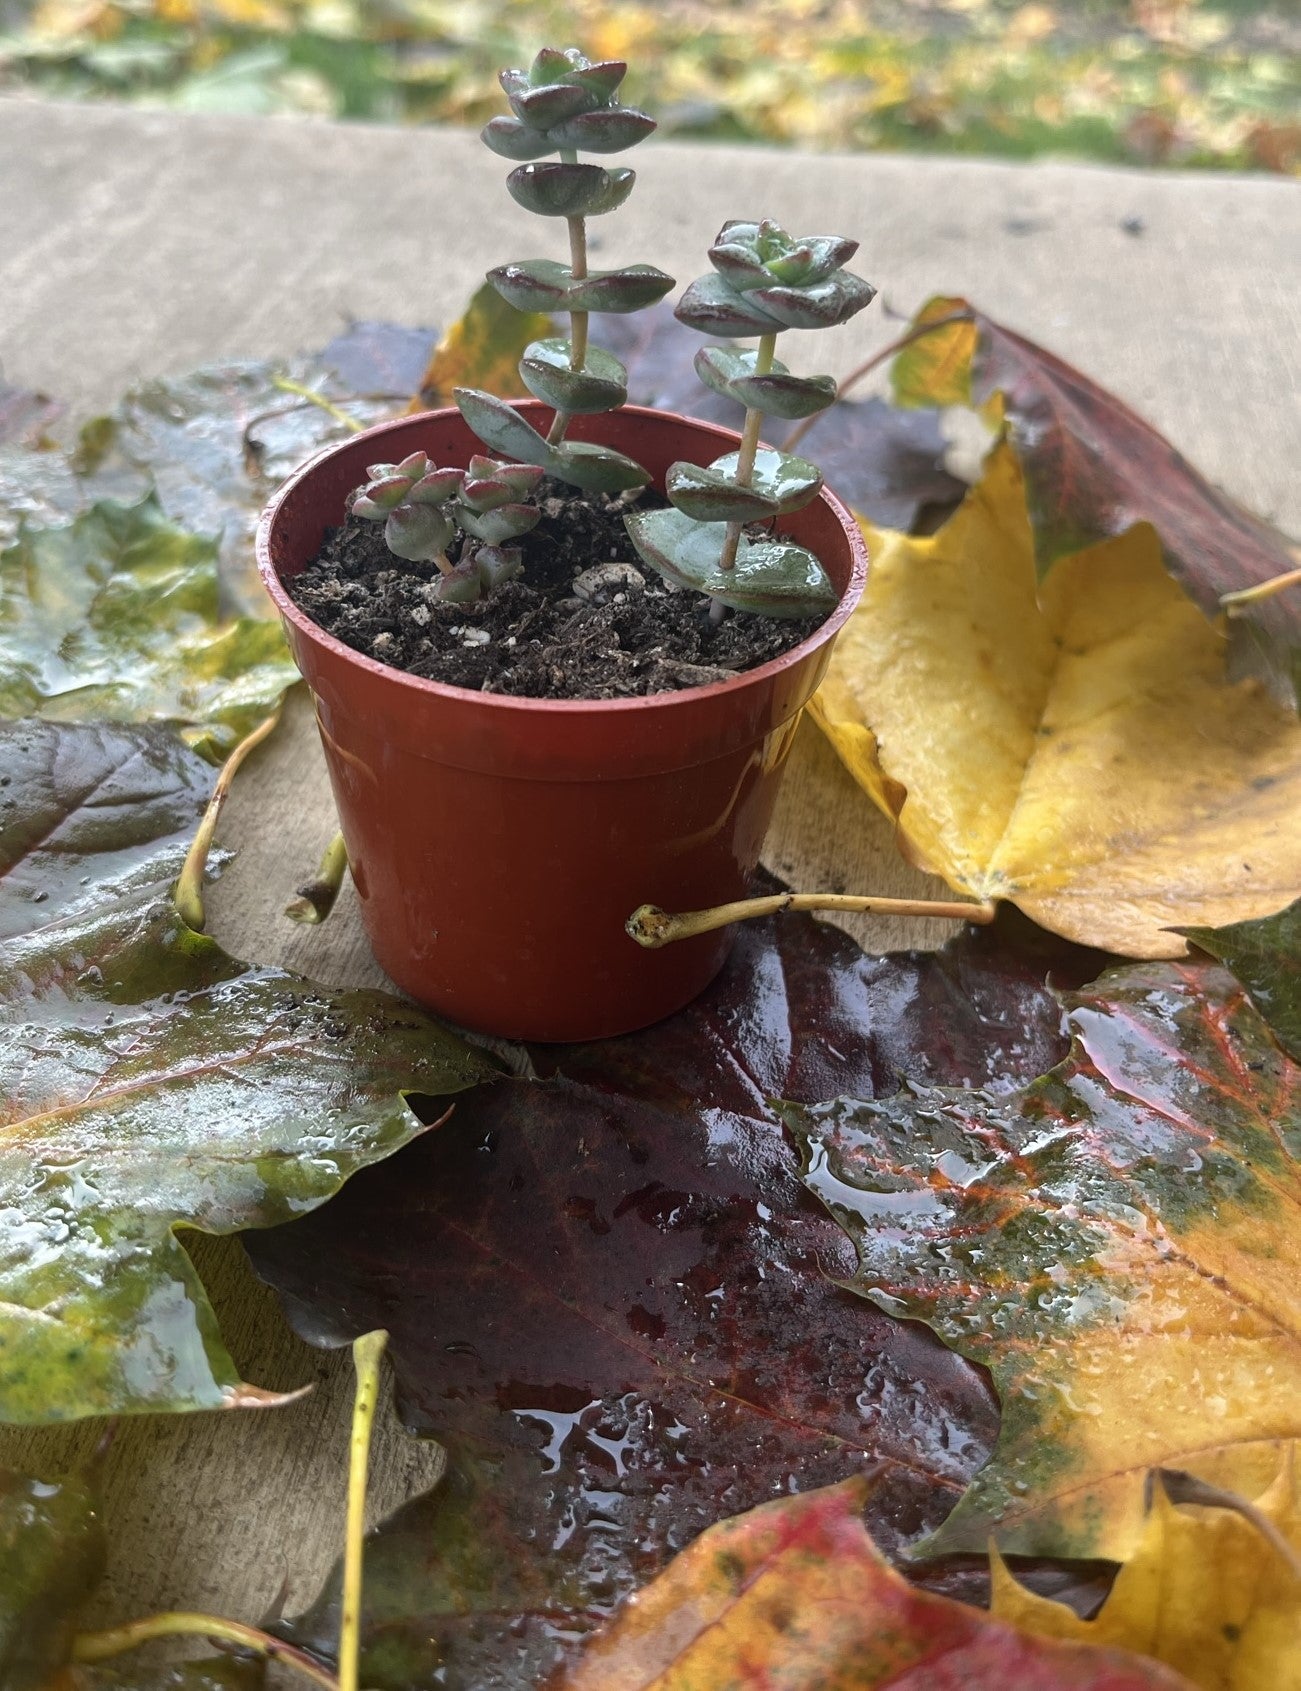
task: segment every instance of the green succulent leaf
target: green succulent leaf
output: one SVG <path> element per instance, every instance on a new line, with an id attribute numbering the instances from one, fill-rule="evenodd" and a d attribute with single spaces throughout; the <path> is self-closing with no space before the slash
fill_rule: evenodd
<path id="1" fill-rule="evenodd" d="M 496 545 L 485 545 L 477 549 L 473 561 L 483 584 L 487 589 L 492 590 L 504 582 L 518 577 L 523 571 L 522 555 L 517 548 L 507 548 Z"/>
<path id="2" fill-rule="evenodd" d="M 605 154 L 621 151 L 637 144 L 655 131 L 657 124 L 649 115 L 637 109 L 626 107 L 614 107 L 586 112 L 556 124 L 550 129 L 548 137 L 552 144 L 563 148 Z"/>
<path id="3" fill-rule="evenodd" d="M 23 527 L 15 544 L 0 554 L 0 717 L 32 715 L 67 721 L 150 721 L 172 725 L 188 743 L 217 758 L 271 711 L 297 676 L 277 622 L 243 617 L 225 619 L 220 615 L 216 541 L 187 533 L 166 520 L 152 495 L 134 506 L 101 501 L 70 524 L 47 528 Z"/>
<path id="4" fill-rule="evenodd" d="M 505 503 L 481 512 L 463 507 L 458 513 L 460 526 L 468 533 L 492 547 L 529 532 L 540 520 L 541 512 L 534 506 L 518 503 Z"/>
<path id="5" fill-rule="evenodd" d="M 631 458 L 599 444 L 567 440 L 561 446 L 552 449 L 547 467 L 550 474 L 586 491 L 616 493 L 646 485 L 651 479 L 648 471 Z"/>
<path id="6" fill-rule="evenodd" d="M 181 1226 L 218 1234 L 284 1222 L 323 1203 L 357 1169 L 393 1152 L 423 1130 L 404 1093 L 452 1094 L 494 1076 L 488 1059 L 430 1018 L 383 992 L 332 992 L 285 971 L 243 964 L 185 926 L 168 896 L 155 887 L 8 941 L 0 971 L 0 1419 L 21 1424 L 146 1411 L 214 1409 L 268 1401 L 268 1395 L 242 1383 L 193 1264 L 176 1235 Z"/>
<path id="7" fill-rule="evenodd" d="M 214 782 L 213 767 L 165 729 L 107 724 L 64 724 L 31 719 L 0 723 L 0 763 L 4 784 L 0 796 L 0 941 L 66 917 L 86 915 L 99 905 L 153 885 L 170 883 L 179 873 Z"/>
<path id="8" fill-rule="evenodd" d="M 850 273 L 840 273 L 827 280 L 807 287 L 775 286 L 758 289 L 746 296 L 747 303 L 765 311 L 776 324 L 795 329 L 814 329 L 838 326 L 867 306 L 875 296 L 876 290 L 871 284 Z"/>
<path id="9" fill-rule="evenodd" d="M 675 286 L 674 279 L 652 265 L 633 265 L 615 270 L 590 272 L 587 277 L 575 282 L 569 266 L 552 260 L 533 260 L 503 265 L 489 272 L 488 279 L 503 299 L 520 311 L 586 311 L 596 313 L 621 314 L 634 312 L 657 302 Z"/>
<path id="10" fill-rule="evenodd" d="M 558 144 L 551 139 L 545 130 L 538 130 L 512 117 L 497 116 L 493 118 L 481 129 L 480 138 L 489 148 L 500 156 L 519 162 L 536 160 L 558 150 Z"/>
<path id="11" fill-rule="evenodd" d="M 408 492 L 407 502 L 413 504 L 441 505 L 460 493 L 464 480 L 464 472 L 457 468 L 434 469 L 413 484 Z"/>
<path id="12" fill-rule="evenodd" d="M 465 420 L 476 436 L 497 454 L 520 462 L 549 468 L 552 449 L 541 435 L 507 402 L 481 390 L 459 387 L 453 390 L 455 400 Z"/>
<path id="13" fill-rule="evenodd" d="M 481 597 L 484 581 L 474 561 L 467 561 L 438 576 L 438 598 L 449 603 L 474 603 Z"/>
<path id="14" fill-rule="evenodd" d="M 676 307 L 675 314 L 681 323 L 702 333 L 732 338 L 757 336 L 772 333 L 781 327 L 772 316 L 753 307 L 750 303 L 752 296 L 735 292 L 721 275 L 708 274 L 691 283 Z"/>
<path id="15" fill-rule="evenodd" d="M 443 555 L 455 534 L 455 527 L 450 516 L 440 508 L 423 504 L 401 505 L 389 513 L 385 526 L 384 537 L 388 550 L 398 557 L 414 562 L 432 562 Z"/>
<path id="16" fill-rule="evenodd" d="M 68 1668 L 78 1612 L 101 1580 L 106 1562 L 105 1535 L 97 1498 L 87 1479 L 72 1475 L 52 1482 L 9 1471 L 0 1471 L 0 1671 L 6 1691 L 44 1691 L 48 1687 L 72 1683 Z"/>
<path id="17" fill-rule="evenodd" d="M 597 104 L 598 95 L 578 83 L 552 84 L 507 92 L 513 112 L 521 122 L 536 130 L 545 132 L 555 125 L 590 110 Z"/>
<path id="18" fill-rule="evenodd" d="M 607 170 L 602 166 L 578 163 L 531 163 L 520 166 L 507 177 L 507 189 L 519 205 L 537 215 L 557 217 L 590 217 L 606 214 L 620 207 L 630 194 L 635 181 L 635 172 L 627 168 Z"/>
<path id="19" fill-rule="evenodd" d="M 742 536 L 733 570 L 723 571 L 718 566 L 727 530 L 725 523 L 701 523 L 674 509 L 629 514 L 624 521 L 641 559 L 667 579 L 710 596 L 734 609 L 794 620 L 822 614 L 834 607 L 839 596 L 818 559 L 805 549 L 785 541 L 753 542 Z"/>
<path id="20" fill-rule="evenodd" d="M 650 478 L 649 472 L 630 458 L 600 444 L 570 441 L 553 447 L 509 405 L 491 395 L 470 389 L 455 389 L 455 397 L 465 419 L 476 435 L 496 452 L 527 464 L 540 465 L 548 474 L 588 491 L 617 492 L 646 485 Z"/>
<path id="21" fill-rule="evenodd" d="M 672 505 L 697 521 L 706 523 L 751 522 L 776 517 L 779 509 L 778 502 L 756 487 L 741 487 L 734 478 L 712 468 L 679 461 L 670 466 L 666 478 L 665 491 Z"/>
<path id="22" fill-rule="evenodd" d="M 570 342 L 564 338 L 554 337 L 535 341 L 528 347 L 520 364 L 520 374 L 532 394 L 543 402 L 572 414 L 594 414 L 614 409 L 623 404 L 627 398 L 626 372 L 621 362 L 611 354 L 599 348 L 589 346 L 581 370 L 573 370 L 570 365 Z"/>
<path id="23" fill-rule="evenodd" d="M 831 376 L 801 377 L 792 375 L 782 362 L 774 360 L 768 371 L 761 375 L 755 373 L 757 354 L 754 350 L 712 346 L 702 348 L 695 354 L 695 371 L 705 386 L 745 407 L 760 410 L 766 415 L 795 420 L 815 414 L 835 403 L 838 385 Z"/>
<path id="24" fill-rule="evenodd" d="M 540 466 L 501 462 L 481 455 L 474 455 L 463 477 L 460 490 L 461 502 L 475 512 L 484 512 L 525 497 L 534 490 L 544 473 Z"/>
<path id="25" fill-rule="evenodd" d="M 750 484 L 753 489 L 775 504 L 777 514 L 787 514 L 805 506 L 816 496 L 823 484 L 821 473 L 815 465 L 800 457 L 784 453 L 775 448 L 761 447 L 756 454 Z M 733 451 L 713 461 L 710 469 L 721 476 L 734 479 L 738 470 L 739 454 Z"/>

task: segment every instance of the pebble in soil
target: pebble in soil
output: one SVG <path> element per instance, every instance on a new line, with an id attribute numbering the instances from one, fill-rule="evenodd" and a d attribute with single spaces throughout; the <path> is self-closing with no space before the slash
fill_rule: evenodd
<path id="1" fill-rule="evenodd" d="M 674 691 L 727 679 L 776 658 L 806 638 L 825 618 L 785 620 L 729 612 L 718 627 L 711 626 L 704 597 L 672 586 L 640 564 L 621 520 L 633 504 L 625 498 L 580 494 L 549 481 L 538 492 L 543 517 L 535 529 L 514 543 L 523 551 L 524 573 L 475 604 L 444 604 L 435 596 L 435 566 L 398 560 L 384 545 L 382 525 L 348 515 L 343 526 L 329 531 L 318 558 L 285 585 L 303 613 L 352 649 L 409 674 L 476 691 L 545 699 L 614 699 Z M 632 565 L 632 572 L 598 571 L 611 580 L 576 579 L 609 562 Z"/>

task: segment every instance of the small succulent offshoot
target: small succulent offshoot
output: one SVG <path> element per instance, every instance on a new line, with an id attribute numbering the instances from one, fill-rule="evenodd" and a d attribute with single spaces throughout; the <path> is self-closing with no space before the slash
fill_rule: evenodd
<path id="1" fill-rule="evenodd" d="M 439 571 L 438 597 L 451 603 L 470 603 L 523 571 L 520 551 L 502 543 L 529 532 L 541 518 L 538 508 L 526 502 L 545 472 L 540 466 L 502 462 L 476 455 L 467 470 L 437 468 L 418 450 L 397 464 L 378 464 L 367 467 L 368 482 L 352 499 L 351 514 L 372 521 L 383 521 L 385 544 L 394 555 L 408 561 L 434 563 Z M 446 553 L 459 530 L 481 544 L 464 548 L 460 561 L 453 566 Z"/>
<path id="2" fill-rule="evenodd" d="M 522 310 L 569 313 L 570 337 L 547 337 L 529 343 L 518 369 L 527 391 L 554 408 L 555 417 L 545 438 L 502 399 L 476 389 L 456 389 L 455 399 L 471 429 L 494 452 L 542 467 L 551 476 L 587 491 L 617 493 L 646 485 L 650 474 L 632 459 L 605 446 L 565 440 L 571 417 L 612 411 L 627 400 L 627 372 L 616 357 L 588 342 L 591 313 L 627 314 L 655 303 L 674 287 L 674 279 L 652 265 L 636 264 L 614 270 L 588 269 L 586 219 L 613 211 L 629 197 L 636 172 L 578 161 L 579 150 L 606 155 L 631 147 L 653 132 L 656 123 L 644 113 L 619 104 L 615 94 L 628 68 L 623 61 L 590 62 L 579 50 L 543 48 L 528 70 L 506 69 L 499 76 L 514 115 L 493 118 L 481 136 L 498 155 L 521 162 L 506 181 L 515 202 L 538 215 L 565 218 L 569 234 L 570 264 L 538 259 L 506 264 L 488 272 L 488 279 L 504 300 Z"/>
<path id="3" fill-rule="evenodd" d="M 776 337 L 784 330 L 839 326 L 872 301 L 876 289 L 842 267 L 857 250 L 857 242 L 838 236 L 792 237 L 773 221 L 725 223 L 708 253 L 714 272 L 690 284 L 675 312 L 680 321 L 703 332 L 731 338 L 759 336 L 756 350 L 707 345 L 695 356 L 695 369 L 705 386 L 746 406 L 741 448 L 703 467 L 679 461 L 669 468 L 665 488 L 673 509 L 631 514 L 624 520 L 641 559 L 667 579 L 710 595 L 712 621 L 720 621 L 724 607 L 776 617 L 802 618 L 830 609 L 837 593 L 818 558 L 805 548 L 780 539 L 749 540 L 744 526 L 794 512 L 815 498 L 823 483 L 819 470 L 806 459 L 758 445 L 764 416 L 803 420 L 834 403 L 837 391 L 833 377 L 796 377 L 775 356 Z"/>

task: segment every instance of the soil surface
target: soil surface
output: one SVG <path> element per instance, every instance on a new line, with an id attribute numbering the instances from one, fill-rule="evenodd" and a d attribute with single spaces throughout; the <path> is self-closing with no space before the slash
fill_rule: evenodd
<path id="1" fill-rule="evenodd" d="M 719 626 L 710 627 L 707 600 L 669 584 L 639 562 L 621 520 L 636 501 L 583 494 L 548 480 L 538 491 L 543 517 L 535 529 L 514 543 L 523 553 L 524 573 L 474 604 L 445 604 L 435 596 L 436 566 L 398 560 L 384 545 L 382 524 L 349 516 L 342 527 L 331 530 L 314 562 L 284 585 L 304 614 L 354 650 L 412 675 L 477 691 L 547 699 L 603 700 L 672 691 L 719 681 L 773 659 L 804 640 L 825 618 L 785 620 L 728 612 Z M 632 572 L 606 571 L 607 581 L 573 583 L 585 571 L 607 562 L 632 566 Z"/>

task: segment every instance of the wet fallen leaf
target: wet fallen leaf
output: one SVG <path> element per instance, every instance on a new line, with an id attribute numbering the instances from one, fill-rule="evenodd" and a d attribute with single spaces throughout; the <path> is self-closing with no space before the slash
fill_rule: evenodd
<path id="1" fill-rule="evenodd" d="M 993 1613 L 1027 1632 L 1057 1639 L 1136 1650 L 1170 1665 L 1206 1691 L 1296 1691 L 1301 1685 L 1301 1568 L 1244 1515 L 1228 1508 L 1177 1506 L 1157 1484 L 1139 1545 L 1118 1574 L 1112 1590 L 1097 1616 L 1085 1621 L 1067 1607 L 1029 1592 L 997 1557 L 994 1564 Z M 1280 1463 L 1277 1476 L 1255 1505 L 1297 1552 L 1301 1553 L 1301 1502 L 1294 1449 Z"/>
<path id="2" fill-rule="evenodd" d="M 774 1501 L 707 1529 L 658 1579 L 629 1602 L 610 1627 L 588 1646 L 563 1691 L 881 1691 L 949 1687 L 996 1687 L 1001 1691 L 1143 1691 L 1176 1691 L 1188 1682 L 1125 1649 L 1091 1649 L 1032 1636 L 964 1604 L 918 1590 L 892 1569 L 873 1544 L 862 1522 L 869 1483 L 857 1478 L 822 1490 Z"/>
<path id="3" fill-rule="evenodd" d="M 1059 1008 L 1042 986 L 1046 969 L 1081 967 L 1068 947 L 1021 957 L 1007 936 L 971 935 L 942 953 L 866 958 L 846 936 L 804 916 L 747 925 L 722 978 L 686 1012 L 634 1037 L 536 1054 L 561 1070 L 545 1082 L 507 1082 L 463 1101 L 449 1123 L 354 1183 L 316 1218 L 246 1239 L 256 1271 L 277 1290 L 296 1329 L 313 1343 L 338 1344 L 381 1323 L 389 1330 L 403 1420 L 447 1445 L 453 1470 L 442 1494 L 409 1506 L 382 1529 L 368 1557 L 366 1684 L 406 1689 L 436 1660 L 447 1677 L 483 1690 L 536 1683 L 615 1603 L 714 1520 L 784 1493 L 886 1463 L 872 1515 L 882 1542 L 895 1545 L 940 1519 L 983 1457 L 994 1431 L 984 1382 L 914 1324 L 897 1324 L 831 1283 L 853 1271 L 847 1239 L 800 1194 L 795 1160 L 765 1101 L 776 1092 L 814 1099 L 839 1086 L 893 1092 L 901 1071 L 995 1087 L 1032 1070 L 1045 1048 L 1060 1053 Z M 296 1642 L 329 1652 L 337 1624 L 337 1585 L 289 1633 Z"/>
<path id="4" fill-rule="evenodd" d="M 446 332 L 435 349 L 419 385 L 417 408 L 436 408 L 454 404 L 452 389 L 461 385 L 485 390 L 501 398 L 530 397 L 518 374 L 518 363 L 528 343 L 551 334 L 551 318 L 545 314 L 521 312 L 506 302 L 487 281 L 474 294 L 462 315 Z"/>
<path id="5" fill-rule="evenodd" d="M 1009 900 L 1052 931 L 1131 957 L 1175 956 L 1187 949 L 1175 925 L 1220 926 L 1273 912 L 1301 890 L 1301 726 L 1255 682 L 1226 682 L 1223 640 L 1164 568 L 1155 532 L 1145 524 L 1059 562 L 1037 582 L 1020 468 L 1010 444 L 993 451 L 981 482 L 937 535 L 914 539 L 887 531 L 868 534 L 873 563 L 863 600 L 836 645 L 828 677 L 810 708 L 850 771 L 897 828 L 900 845 L 913 860 L 976 899 Z"/>
<path id="6" fill-rule="evenodd" d="M 897 357 L 892 371 L 896 400 L 908 405 L 974 404 L 1004 416 L 1024 472 L 1037 567 L 1044 575 L 1057 561 L 1146 521 L 1156 528 L 1167 567 L 1209 616 L 1218 614 L 1220 595 L 1275 577 L 1296 566 L 1285 538 L 1209 484 L 1159 433 L 1122 402 L 1055 355 L 997 323 L 960 298 L 931 299 L 918 315 L 918 324 L 968 312 L 971 320 L 947 324 L 918 339 Z M 1282 681 L 1290 674 L 1291 655 L 1301 644 L 1301 601 L 1281 596 L 1258 605 L 1230 632 L 1244 646 L 1241 657 L 1244 669 L 1253 655 L 1244 648 L 1254 639 L 1264 643 L 1262 657 Z"/>
<path id="7" fill-rule="evenodd" d="M 1275 1473 L 1281 1443 L 1301 1438 L 1301 1183 L 1298 1172 L 1301 1072 L 1280 1049 L 1238 983 L 1217 964 L 1150 964 L 1119 969 L 1065 998 L 1074 1046 L 1066 1061 L 1012 1097 L 910 1085 L 891 1098 L 782 1108 L 806 1152 L 806 1182 L 854 1238 L 860 1261 L 848 1283 L 894 1314 L 925 1320 L 960 1353 L 990 1368 L 1004 1410 L 997 1450 L 955 1511 L 917 1555 L 982 1550 L 991 1531 L 1005 1552 L 1126 1560 L 1143 1539 L 1143 1477 L 1151 1466 L 1178 1468 L 1250 1497 Z"/>
<path id="8" fill-rule="evenodd" d="M 826 482 L 853 510 L 879 525 L 910 531 L 925 508 L 956 505 L 966 487 L 944 468 L 945 445 L 936 410 L 901 409 L 875 398 L 863 401 L 845 399 L 816 419 L 800 447 L 822 469 Z M 693 360 L 702 342 L 677 321 L 668 303 L 632 315 L 598 320 L 592 339 L 615 353 L 629 369 L 629 402 L 678 412 L 740 430 L 745 417 L 743 407 L 705 387 L 695 372 Z M 779 447 L 793 425 L 771 418 L 762 439 Z"/>
<path id="9" fill-rule="evenodd" d="M 103 1527 L 92 1485 L 80 1476 L 51 1481 L 0 1470 L 0 1684 L 8 1691 L 44 1691 L 56 1682 L 54 1677 L 68 1662 L 77 1609 L 98 1584 L 104 1570 L 105 1550 Z"/>
<path id="10" fill-rule="evenodd" d="M 1180 930 L 1201 949 L 1223 962 L 1241 982 L 1285 1049 L 1301 1062 L 1301 899 L 1274 915 L 1217 929 L 1189 928 Z"/>
<path id="11" fill-rule="evenodd" d="M 69 524 L 47 528 L 23 527 L 15 544 L 0 554 L 0 717 L 35 715 L 66 721 L 104 720 L 166 723 L 202 751 L 218 757 L 270 712 L 297 675 L 276 622 L 243 617 L 224 620 L 219 611 L 215 542 L 173 526 L 151 496 L 133 506 L 102 501 Z"/>
<path id="12" fill-rule="evenodd" d="M 213 767 L 164 729 L 100 724 L 67 724 L 30 719 L 0 724 L 0 908 L 0 940 L 66 917 L 85 915 L 115 899 L 145 887 L 166 886 L 178 874 L 213 785 Z"/>
<path id="13" fill-rule="evenodd" d="M 368 346 L 359 326 L 331 342 L 323 354 L 284 361 L 245 361 L 204 367 L 188 374 L 143 382 L 129 389 L 112 411 L 86 424 L 71 462 L 78 478 L 71 492 L 81 493 L 87 503 L 105 496 L 134 502 L 153 490 L 166 517 L 188 530 L 217 537 L 222 610 L 265 617 L 269 607 L 256 570 L 252 540 L 260 510 L 280 482 L 317 451 L 353 432 L 340 417 L 283 385 L 286 381 L 344 407 L 357 425 L 366 426 L 401 411 L 405 387 L 392 388 L 377 346 Z M 64 516 L 76 514 L 65 493 Z M 336 374 L 336 362 L 348 369 L 348 376 Z M 354 386 L 351 376 L 374 377 Z"/>
<path id="14" fill-rule="evenodd" d="M 75 912 L 5 944 L 0 968 L 0 1419 L 15 1422 L 57 1421 L 98 1414 L 228 1407 L 270 1400 L 240 1379 L 178 1228 L 221 1234 L 275 1224 L 322 1204 L 359 1167 L 388 1155 L 423 1130 L 404 1095 L 456 1093 L 496 1074 L 490 1061 L 424 1015 L 382 992 L 330 992 L 286 971 L 240 963 L 181 923 L 163 886 Z"/>

